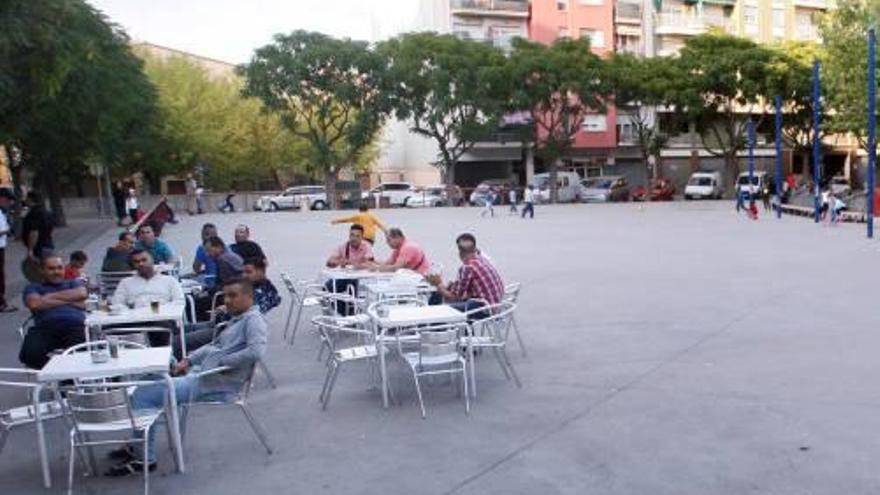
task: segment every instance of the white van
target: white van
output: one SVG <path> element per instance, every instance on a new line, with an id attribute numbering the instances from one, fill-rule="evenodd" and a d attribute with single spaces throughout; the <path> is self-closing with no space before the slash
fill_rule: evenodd
<path id="1" fill-rule="evenodd" d="M 723 195 L 723 186 L 721 173 L 717 171 L 713 172 L 694 172 L 689 179 L 684 191 L 684 196 L 685 200 L 696 199 L 720 199 Z"/>
<path id="2" fill-rule="evenodd" d="M 558 198 L 559 202 L 574 202 L 579 200 L 580 182 L 580 177 L 576 172 L 560 171 L 557 174 L 557 184 Z M 542 202 L 550 202 L 550 173 L 542 173 L 534 175 L 534 185 L 538 190 L 538 196 Z"/>
<path id="3" fill-rule="evenodd" d="M 766 171 L 754 171 L 751 184 L 749 182 L 749 172 L 744 172 L 740 173 L 737 179 L 736 188 L 737 195 L 744 193 L 747 200 L 752 197 L 761 198 L 770 178 Z"/>

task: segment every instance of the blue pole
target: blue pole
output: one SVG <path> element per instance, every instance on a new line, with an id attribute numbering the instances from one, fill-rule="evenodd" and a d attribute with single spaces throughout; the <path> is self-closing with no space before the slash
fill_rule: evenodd
<path id="1" fill-rule="evenodd" d="M 820 181 L 820 136 L 819 132 L 820 124 L 819 120 L 820 110 L 820 100 L 819 61 L 815 60 L 813 64 L 812 79 L 813 141 L 813 169 L 814 191 L 814 222 L 818 223 L 820 219 L 821 194 Z"/>
<path id="2" fill-rule="evenodd" d="M 876 37 L 874 28 L 870 28 L 868 32 L 868 53 L 867 76 L 867 123 L 867 146 L 868 150 L 867 181 L 867 202 L 866 206 L 867 238 L 873 238 L 874 222 L 875 167 L 876 133 L 876 44 Z"/>
<path id="3" fill-rule="evenodd" d="M 754 159 L 755 133 L 754 124 L 750 115 L 747 124 L 748 157 L 748 170 L 750 189 L 750 193 L 749 197 L 751 201 L 758 192 L 754 187 L 754 168 L 755 164 Z"/>
<path id="4" fill-rule="evenodd" d="M 775 115 L 775 145 L 776 157 L 775 190 L 777 198 L 777 218 L 781 220 L 782 178 L 783 169 L 782 162 L 782 100 L 781 96 L 774 97 Z"/>

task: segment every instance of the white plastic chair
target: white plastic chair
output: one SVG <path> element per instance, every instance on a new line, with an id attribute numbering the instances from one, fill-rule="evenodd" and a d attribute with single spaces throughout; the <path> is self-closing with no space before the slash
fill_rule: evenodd
<path id="1" fill-rule="evenodd" d="M 295 282 L 288 274 L 282 272 L 281 275 L 282 280 L 290 296 L 290 303 L 286 320 L 283 338 L 289 345 L 293 345 L 302 315 L 303 308 L 307 307 L 312 308 L 316 308 L 321 307 L 322 302 L 321 298 L 324 293 L 323 286 L 314 282 L 304 281 Z M 296 308 L 296 316 L 292 332 L 290 327 L 291 319 L 295 310 Z"/>
<path id="2" fill-rule="evenodd" d="M 398 350 L 411 369 L 421 410 L 422 418 L 426 418 L 426 414 L 419 377 L 446 374 L 453 376 L 460 374 L 464 392 L 466 415 L 470 411 L 467 372 L 467 361 L 459 351 L 461 343 L 460 339 L 466 326 L 459 324 L 427 327 L 418 329 L 418 347 L 416 351 L 406 353 L 401 344 L 402 340 L 398 339 Z"/>
<path id="3" fill-rule="evenodd" d="M 99 293 L 102 298 L 109 298 L 113 296 L 119 283 L 124 279 L 135 275 L 136 271 L 125 271 L 121 272 L 98 272 L 98 279 Z"/>
<path id="4" fill-rule="evenodd" d="M 23 405 L 5 409 L 0 409 L 0 453 L 2 453 L 10 432 L 14 429 L 30 425 L 36 425 L 37 417 L 37 408 L 39 408 L 39 415 L 42 422 L 63 417 L 63 405 L 57 398 L 49 401 L 41 401 L 34 394 L 40 386 L 36 381 L 37 370 L 32 370 L 12 368 L 0 368 L 0 388 L 12 388 L 25 391 Z"/>
<path id="5" fill-rule="evenodd" d="M 145 381 L 123 382 L 103 382 L 98 383 L 81 383 L 66 389 L 66 409 L 72 422 L 68 471 L 68 495 L 73 494 L 74 468 L 77 448 L 118 444 L 131 444 L 134 436 L 140 436 L 143 447 L 144 471 L 144 494 L 149 494 L 149 469 L 146 465 L 149 432 L 159 418 L 164 415 L 164 410 L 136 410 L 131 407 L 129 389 L 141 385 L 148 385 L 154 383 Z M 89 434 L 120 435 L 120 439 L 90 440 Z"/>
<path id="6" fill-rule="evenodd" d="M 505 286 L 502 300 L 517 305 L 521 289 L 521 283 L 512 283 Z M 511 323 L 507 330 L 508 332 L 512 329 L 515 335 L 523 357 L 527 357 L 527 351 L 518 328 L 515 316 L 511 316 Z"/>
<path id="7" fill-rule="evenodd" d="M 461 344 L 466 353 L 470 362 L 471 384 L 471 390 L 476 398 L 475 350 L 483 348 L 487 348 L 492 350 L 505 376 L 509 381 L 512 377 L 518 388 L 522 386 L 519 378 L 506 352 L 507 337 L 509 333 L 509 328 L 512 323 L 516 305 L 510 302 L 503 301 L 499 304 L 480 307 L 467 312 L 468 320 L 472 321 L 470 334 L 461 338 Z"/>
<path id="8" fill-rule="evenodd" d="M 374 342 L 372 330 L 352 326 L 340 325 L 337 318 L 322 315 L 313 318 L 312 323 L 318 331 L 321 339 L 321 348 L 329 350 L 326 362 L 328 369 L 319 398 L 323 410 L 327 409 L 338 374 L 344 364 L 360 361 L 368 361 L 370 365 L 371 376 L 375 376 L 375 360 L 378 356 L 379 349 Z M 336 340 L 342 335 L 352 335 L 362 339 L 363 344 L 345 347 L 337 347 Z M 383 346 L 382 352 L 388 352 Z"/>

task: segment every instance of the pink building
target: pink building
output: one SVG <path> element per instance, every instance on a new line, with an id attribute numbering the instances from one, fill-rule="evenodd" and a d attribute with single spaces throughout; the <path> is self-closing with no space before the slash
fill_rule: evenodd
<path id="1" fill-rule="evenodd" d="M 601 56 L 610 56 L 614 50 L 614 0 L 532 0 L 529 24 L 529 39 L 548 44 L 562 37 L 579 38 L 589 36 L 593 52 Z M 585 119 L 581 131 L 577 134 L 571 160 L 573 168 L 580 169 L 585 176 L 611 174 L 614 170 L 605 170 L 605 166 L 613 166 L 615 149 L 617 145 L 616 132 L 616 110 L 609 106 L 605 114 L 590 115 Z"/>

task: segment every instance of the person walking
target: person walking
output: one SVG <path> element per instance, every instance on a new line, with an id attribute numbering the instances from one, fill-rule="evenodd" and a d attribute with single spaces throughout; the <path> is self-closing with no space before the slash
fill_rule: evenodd
<path id="1" fill-rule="evenodd" d="M 518 214 L 517 203 L 517 192 L 515 187 L 511 187 L 510 192 L 509 190 L 510 213 L 514 215 Z"/>
<path id="2" fill-rule="evenodd" d="M 196 202 L 196 190 L 198 186 L 192 174 L 188 174 L 185 183 L 185 187 L 187 200 L 187 204 L 186 208 L 189 215 L 194 215 L 196 211 L 197 207 Z"/>
<path id="3" fill-rule="evenodd" d="M 195 198 L 196 202 L 197 214 L 204 214 L 204 204 L 203 200 L 204 188 L 198 185 L 195 190 Z"/>
<path id="4" fill-rule="evenodd" d="M 220 211 L 226 213 L 226 212 L 235 213 L 235 207 L 232 200 L 237 195 L 234 189 L 227 193 L 225 198 L 225 202 L 219 207 Z"/>
<path id="5" fill-rule="evenodd" d="M 524 191 L 524 205 L 522 211 L 521 218 L 525 218 L 527 212 L 532 220 L 534 217 L 534 211 L 535 193 L 533 185 L 529 185 Z"/>
<path id="6" fill-rule="evenodd" d="M 496 199 L 496 193 L 494 189 L 490 189 L 487 193 L 485 199 L 484 208 L 481 213 L 481 217 L 485 217 L 487 214 L 492 217 L 494 217 L 494 206 Z"/>
<path id="7" fill-rule="evenodd" d="M 131 219 L 131 225 L 136 224 L 138 220 L 138 212 L 139 204 L 136 192 L 133 187 L 128 189 L 125 206 L 129 216 Z"/>
<path id="8" fill-rule="evenodd" d="M 8 303 L 5 296 L 5 251 L 7 244 L 7 238 L 10 231 L 10 227 L 7 218 L 7 213 L 8 209 L 13 203 L 15 199 L 14 193 L 8 188 L 0 188 L 0 313 L 15 312 L 19 308 Z"/>
<path id="9" fill-rule="evenodd" d="M 117 223 L 119 227 L 123 225 L 127 216 L 126 207 L 126 191 L 121 181 L 117 181 L 113 187 L 112 194 L 116 214 L 118 221 Z"/>

